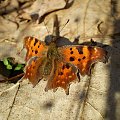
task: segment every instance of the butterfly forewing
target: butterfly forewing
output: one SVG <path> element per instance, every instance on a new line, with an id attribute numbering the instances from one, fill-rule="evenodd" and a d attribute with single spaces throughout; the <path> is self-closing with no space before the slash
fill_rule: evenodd
<path id="1" fill-rule="evenodd" d="M 85 74 L 89 75 L 90 73 L 90 68 L 93 63 L 100 61 L 104 61 L 106 56 L 106 51 L 102 48 L 94 46 L 89 46 L 77 45 L 73 46 L 75 45 L 71 46 L 65 46 L 61 47 L 57 50 L 59 50 L 59 52 L 63 58 L 63 61 L 74 64 L 74 65 L 78 67 L 81 74 L 82 75 L 87 75 Z"/>
<path id="2" fill-rule="evenodd" d="M 25 60 L 28 61 L 31 57 L 35 56 L 40 57 L 44 56 L 47 52 L 48 48 L 45 44 L 44 42 L 40 41 L 36 38 L 32 37 L 25 37 L 24 40 L 24 46 L 27 50 L 27 52 Z"/>

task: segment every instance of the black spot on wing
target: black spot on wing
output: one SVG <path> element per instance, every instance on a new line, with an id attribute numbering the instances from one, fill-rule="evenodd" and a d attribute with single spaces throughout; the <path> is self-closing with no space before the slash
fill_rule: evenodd
<path id="1" fill-rule="evenodd" d="M 85 59 L 86 57 L 85 56 L 81 59 Z"/>
<path id="2" fill-rule="evenodd" d="M 78 61 L 80 62 L 81 60 L 79 57 Z"/>
<path id="3" fill-rule="evenodd" d="M 69 49 L 72 50 L 72 48 Z"/>
<path id="4" fill-rule="evenodd" d="M 35 38 L 34 47 L 37 43 L 39 41 Z"/>
<path id="5" fill-rule="evenodd" d="M 64 64 L 62 67 L 63 71 L 65 68 Z"/>
<path id="6" fill-rule="evenodd" d="M 76 59 L 74 57 L 70 57 L 69 59 L 70 61 L 74 61 Z"/>
<path id="7" fill-rule="evenodd" d="M 66 68 L 69 69 L 70 68 L 69 64 L 66 64 Z"/>
<path id="8" fill-rule="evenodd" d="M 35 53 L 36 54 L 39 52 L 36 50 Z"/>
<path id="9" fill-rule="evenodd" d="M 70 54 L 73 54 L 73 51 L 71 51 Z"/>

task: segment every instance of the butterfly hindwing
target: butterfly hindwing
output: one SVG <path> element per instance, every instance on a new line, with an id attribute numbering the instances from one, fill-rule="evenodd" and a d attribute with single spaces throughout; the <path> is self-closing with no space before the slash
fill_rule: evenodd
<path id="1" fill-rule="evenodd" d="M 48 78 L 48 82 L 47 85 L 45 89 L 47 91 L 51 89 L 55 90 L 59 87 L 63 88 L 65 90 L 66 94 L 69 94 L 69 87 L 70 83 L 76 80 L 78 76 L 77 77 L 78 69 L 76 67 L 66 63 L 60 62 L 59 64 L 57 61 L 55 73 L 49 80 Z M 80 80 L 80 77 L 79 78 Z"/>
<path id="2" fill-rule="evenodd" d="M 33 84 L 33 88 L 44 76 L 44 68 L 46 60 L 46 58 L 42 57 L 31 57 L 27 63 L 27 64 L 25 68 L 25 73 L 24 78 L 30 79 L 28 80 Z"/>

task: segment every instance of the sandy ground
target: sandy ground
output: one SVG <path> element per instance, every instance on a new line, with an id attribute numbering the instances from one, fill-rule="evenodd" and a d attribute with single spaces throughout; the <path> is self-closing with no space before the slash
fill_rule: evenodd
<path id="1" fill-rule="evenodd" d="M 26 80 L 23 81 L 18 91 L 18 87 L 17 87 L 7 92 L 2 93 L 5 90 L 9 88 L 15 84 L 10 84 L 0 83 L 0 91 L 2 94 L 0 96 L 0 120 L 57 120 L 105 120 L 120 120 L 120 48 L 120 0 L 99 0 L 101 1 L 95 0 L 69 0 L 69 5 L 66 9 L 62 9 L 66 5 L 64 0 L 11 0 L 0 1 L 0 58 L 2 59 L 5 57 L 15 57 L 18 62 L 22 63 L 26 62 L 24 60 L 26 51 L 24 49 L 20 55 L 16 54 L 23 47 L 23 40 L 25 36 L 33 36 L 38 38 L 44 41 L 46 35 L 48 35 L 48 31 L 46 29 L 46 25 L 49 31 L 49 34 L 52 34 L 53 22 L 53 14 L 57 13 L 60 21 L 60 28 L 62 28 L 69 18 L 69 22 L 61 32 L 60 34 L 65 37 L 72 41 L 80 34 L 79 44 L 83 42 L 88 41 L 92 38 L 94 41 L 109 45 L 108 50 L 110 57 L 107 64 L 100 62 L 96 64 L 94 68 L 90 77 L 86 76 L 81 78 L 80 83 L 73 83 L 70 88 L 70 94 L 67 96 L 64 91 L 65 90 L 59 88 L 55 93 L 52 91 L 45 92 L 44 89 L 46 85 L 46 81 L 40 81 L 38 85 L 33 89 L 32 85 Z M 45 16 L 43 16 L 51 11 L 55 11 Z M 41 18 L 44 18 L 45 26 Z M 32 20 L 30 16 L 32 16 Z"/>

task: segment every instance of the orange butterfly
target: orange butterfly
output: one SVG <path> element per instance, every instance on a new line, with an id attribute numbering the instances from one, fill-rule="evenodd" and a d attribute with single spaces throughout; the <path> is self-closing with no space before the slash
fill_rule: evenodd
<path id="1" fill-rule="evenodd" d="M 52 89 L 55 91 L 56 91 L 58 87 L 62 87 L 65 91 L 68 96 L 69 92 L 69 87 L 71 83 L 77 79 L 80 81 L 80 74 L 84 76 L 85 75 L 90 75 L 90 69 L 92 65 L 96 62 L 100 61 L 104 61 L 106 57 L 106 51 L 102 48 L 96 46 L 80 45 L 68 45 L 60 47 L 57 46 L 55 41 L 59 39 L 58 23 L 58 19 L 56 14 L 55 16 L 55 20 L 54 25 L 56 33 L 52 38 L 52 41 L 47 46 L 45 42 L 40 41 L 37 39 L 33 37 L 26 37 L 25 39 L 24 48 L 25 46 L 27 50 L 26 59 L 27 64 L 25 68 L 25 73 L 24 78 L 28 78 L 29 80 L 33 85 L 34 87 L 42 78 L 47 79 L 47 85 L 45 89 L 45 91 Z"/>

